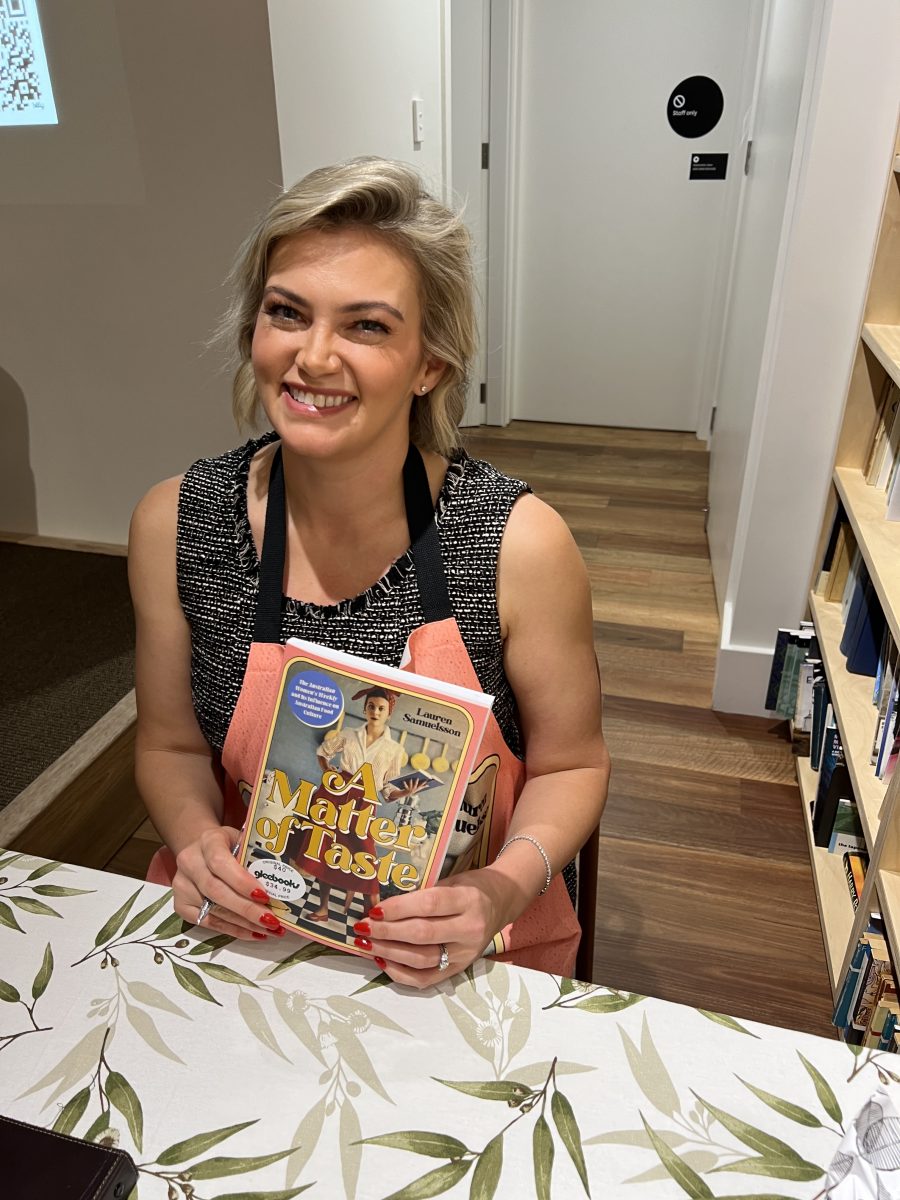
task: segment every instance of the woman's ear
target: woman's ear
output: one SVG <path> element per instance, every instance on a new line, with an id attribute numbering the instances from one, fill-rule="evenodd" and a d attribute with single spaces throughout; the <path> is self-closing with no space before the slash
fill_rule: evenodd
<path id="1" fill-rule="evenodd" d="M 418 389 L 419 394 L 423 394 L 431 391 L 440 381 L 447 369 L 447 363 L 443 360 L 433 357 L 426 359 L 425 366 L 425 372 Z"/>

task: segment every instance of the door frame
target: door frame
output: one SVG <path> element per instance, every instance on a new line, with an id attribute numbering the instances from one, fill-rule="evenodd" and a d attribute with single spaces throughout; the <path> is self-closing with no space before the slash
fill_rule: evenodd
<path id="1" fill-rule="evenodd" d="M 484 420 L 487 424 L 505 426 L 513 418 L 515 389 L 515 323 L 517 284 L 517 256 L 520 251 L 519 235 L 521 75 L 523 0 L 487 0 L 490 13 L 490 43 L 488 211 L 488 276 L 486 312 L 486 400 Z"/>

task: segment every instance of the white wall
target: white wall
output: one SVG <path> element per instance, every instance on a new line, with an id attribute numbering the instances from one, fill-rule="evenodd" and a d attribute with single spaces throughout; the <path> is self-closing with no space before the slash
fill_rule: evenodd
<path id="1" fill-rule="evenodd" d="M 444 183 L 443 3 L 437 0 L 268 0 L 281 155 L 285 184 L 291 184 L 315 167 L 369 153 L 408 161 L 418 168 L 429 188 L 441 196 Z M 413 146 L 411 99 L 420 98 L 425 106 L 425 137 L 420 147 Z"/>
<path id="2" fill-rule="evenodd" d="M 530 419 L 563 420 L 626 426 L 696 429 L 708 323 L 721 315 L 712 311 L 723 223 L 733 211 L 727 202 L 740 181 L 746 46 L 753 37 L 753 0 L 686 0 L 674 6 L 670 0 L 566 0 L 524 0 L 519 197 L 519 245 L 514 415 Z M 715 78 L 725 93 L 725 111 L 716 129 L 701 138 L 685 139 L 670 129 L 665 112 L 670 93 L 681 80 L 699 73 Z M 727 181 L 689 181 L 690 155 L 698 151 L 730 153 Z"/>
<path id="3" fill-rule="evenodd" d="M 900 43 L 900 9 L 893 0 L 833 0 L 808 132 L 802 142 L 803 161 L 793 219 L 786 235 L 784 274 L 769 330 L 765 394 L 757 402 L 750 438 L 713 705 L 720 710 L 760 713 L 776 628 L 795 624 L 803 615 L 813 561 L 891 163 L 900 101 L 900 80 L 896 67 L 896 48 Z"/>
<path id="4" fill-rule="evenodd" d="M 240 440 L 231 419 L 229 380 L 219 371 L 219 357 L 202 349 L 223 309 L 222 279 L 253 217 L 281 183 L 266 9 L 242 0 L 155 0 L 151 5 L 122 0 L 44 0 L 41 18 L 60 122 L 56 128 L 0 129 L 0 261 L 3 275 L 0 310 L 0 530 L 122 544 L 134 504 L 150 484 Z"/>

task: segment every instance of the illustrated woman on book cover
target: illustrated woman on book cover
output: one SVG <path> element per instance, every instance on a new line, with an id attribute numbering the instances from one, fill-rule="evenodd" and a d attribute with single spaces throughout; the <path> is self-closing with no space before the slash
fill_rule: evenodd
<path id="1" fill-rule="evenodd" d="M 291 637 L 484 692 L 495 698 L 471 778 L 478 781 L 453 830 L 453 857 L 469 868 L 409 894 L 382 896 L 354 926 L 355 947 L 398 983 L 423 988 L 462 970 L 486 951 L 525 966 L 572 974 L 580 932 L 572 901 L 574 860 L 604 809 L 609 776 L 587 571 L 566 525 L 525 483 L 466 453 L 460 432 L 476 361 L 477 323 L 469 234 L 462 217 L 432 197 L 413 167 L 370 157 L 318 169 L 276 195 L 243 244 L 230 277 L 232 297 L 219 337 L 233 361 L 233 407 L 240 426 L 265 429 L 232 451 L 196 461 L 183 475 L 156 485 L 138 505 L 132 523 L 129 570 L 136 615 L 136 779 L 164 845 L 148 876 L 172 884 L 175 909 L 185 919 L 239 938 L 286 936 L 265 888 L 233 858 L 277 699 L 284 643 Z M 552 394 L 571 385 L 566 364 L 548 333 L 544 348 Z"/>
<path id="2" fill-rule="evenodd" d="M 401 789 L 389 782 L 400 775 L 403 764 L 403 750 L 391 733 L 389 719 L 396 703 L 397 693 L 385 688 L 373 687 L 352 694 L 351 700 L 356 701 L 364 698 L 364 723 L 354 728 L 328 731 L 318 748 L 319 764 L 323 771 L 335 763 L 345 782 L 350 781 L 365 762 L 372 767 L 376 789 L 385 801 L 393 801 L 404 795 L 412 795 L 420 788 L 414 782 Z M 344 895 L 343 910 L 349 912 L 356 892 L 362 894 L 370 905 L 377 905 L 379 898 L 379 882 L 377 878 L 359 882 L 355 889 L 347 888 L 347 874 L 304 858 L 302 843 L 291 846 L 295 866 L 320 880 L 320 904 L 309 920 L 324 921 L 328 919 L 331 890 L 336 887 Z M 352 831 L 341 838 L 350 853 L 377 853 L 371 833 L 361 838 Z M 374 807 L 357 799 L 356 807 L 374 811 Z M 319 793 L 328 799 L 330 795 L 321 788 Z"/>

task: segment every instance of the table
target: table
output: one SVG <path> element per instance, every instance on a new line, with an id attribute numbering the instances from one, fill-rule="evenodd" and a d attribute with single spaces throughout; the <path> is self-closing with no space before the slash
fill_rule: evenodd
<path id="1" fill-rule="evenodd" d="M 166 889 L 117 876 L 0 850 L 0 1112 L 90 1139 L 107 1139 L 130 1151 L 140 1169 L 139 1200 L 286 1200 L 297 1195 L 355 1200 L 436 1196 L 578 1197 L 662 1200 L 667 1197 L 811 1197 L 822 1194 L 828 1165 L 850 1123 L 897 1059 L 813 1037 L 488 961 L 424 994 L 394 986 L 369 962 L 287 936 L 249 945 L 182 926 Z"/>

